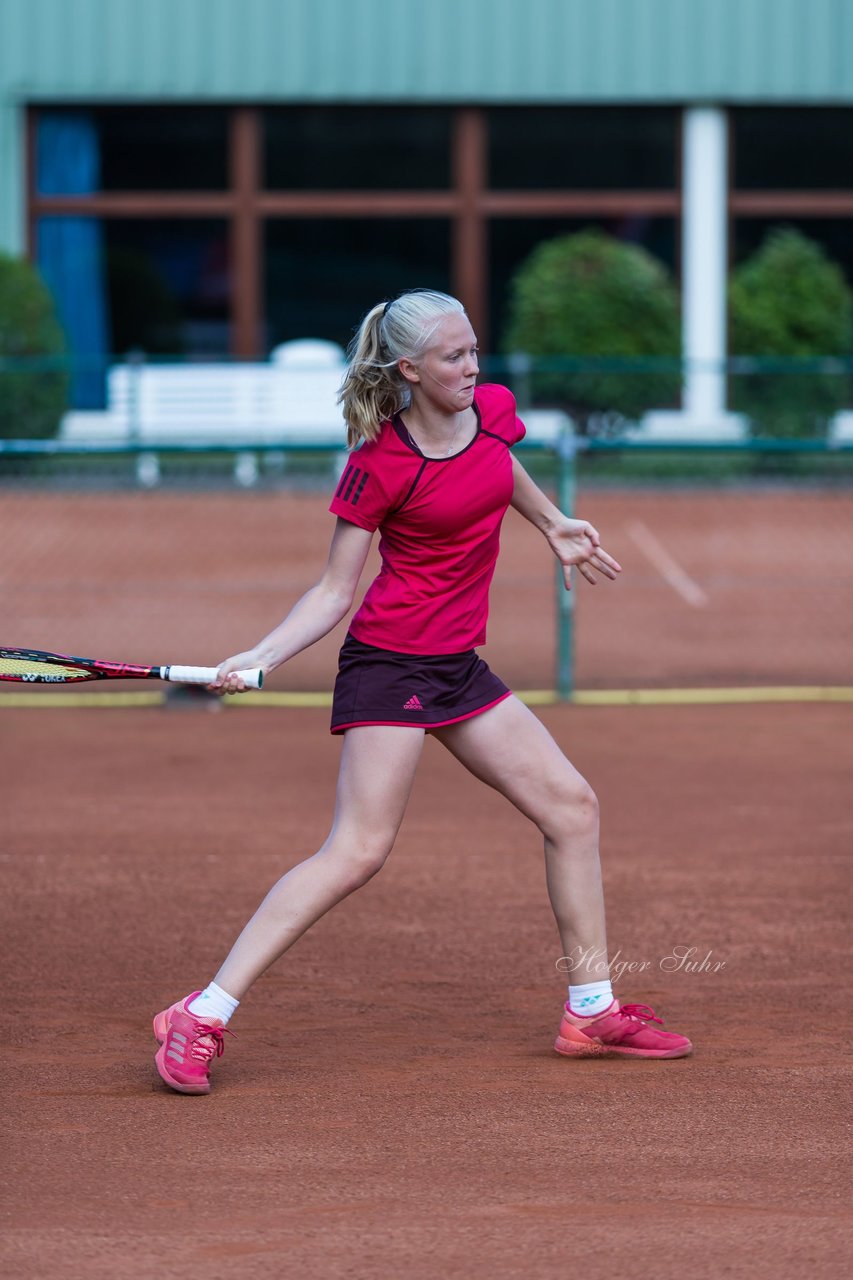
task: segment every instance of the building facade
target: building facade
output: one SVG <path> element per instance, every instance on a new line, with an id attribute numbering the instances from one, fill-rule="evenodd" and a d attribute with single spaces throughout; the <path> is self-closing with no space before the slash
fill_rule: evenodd
<path id="1" fill-rule="evenodd" d="M 725 354 L 725 284 L 729 268 L 755 249 L 772 226 L 792 223 L 819 242 L 853 279 L 853 5 L 845 0 L 353 0 L 2 0 L 0 7 L 0 249 L 32 257 L 53 291 L 74 352 L 84 361 L 138 346 L 152 353 L 258 358 L 285 339 L 312 336 L 346 342 L 361 312 L 375 299 L 418 284 L 447 289 L 464 299 L 485 350 L 500 350 L 511 276 L 541 239 L 592 225 L 647 248 L 675 272 L 682 287 L 687 417 L 711 419 L 722 413 L 724 380 L 714 367 Z M 96 373 L 76 384 L 79 405 L 95 407 L 100 391 Z"/>

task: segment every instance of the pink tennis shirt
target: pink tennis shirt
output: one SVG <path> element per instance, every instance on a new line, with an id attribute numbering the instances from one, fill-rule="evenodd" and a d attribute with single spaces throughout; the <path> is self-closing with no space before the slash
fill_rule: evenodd
<path id="1" fill-rule="evenodd" d="M 329 508 L 332 513 L 369 531 L 380 530 L 381 569 L 351 622 L 350 633 L 362 643 L 407 654 L 441 654 L 466 652 L 485 641 L 489 591 L 499 550 L 500 527 L 513 493 L 512 463 L 508 449 L 526 434 L 511 391 L 501 385 L 482 385 L 475 390 L 473 405 L 478 419 L 478 433 L 464 450 L 448 458 L 426 458 L 412 442 L 398 416 L 383 424 L 378 438 L 353 452 Z"/>

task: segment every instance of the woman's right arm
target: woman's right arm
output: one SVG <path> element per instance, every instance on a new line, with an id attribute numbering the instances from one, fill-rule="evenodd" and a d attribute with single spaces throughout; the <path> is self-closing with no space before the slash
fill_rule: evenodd
<path id="1" fill-rule="evenodd" d="M 370 546 L 372 533 L 338 517 L 332 540 L 327 565 L 319 581 L 297 601 L 284 620 L 251 650 L 231 657 L 219 665 L 217 679 L 210 687 L 217 692 L 230 693 L 244 691 L 246 685 L 235 675 L 237 671 L 259 667 L 267 674 L 329 633 L 349 613 Z"/>

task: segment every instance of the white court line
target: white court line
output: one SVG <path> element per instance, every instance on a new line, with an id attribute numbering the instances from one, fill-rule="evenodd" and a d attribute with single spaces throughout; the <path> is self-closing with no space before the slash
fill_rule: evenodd
<path id="1" fill-rule="evenodd" d="M 627 531 L 632 540 L 653 567 L 673 590 L 688 604 L 696 608 L 704 608 L 709 602 L 709 597 L 678 563 L 671 554 L 642 521 L 636 521 L 627 526 Z"/>

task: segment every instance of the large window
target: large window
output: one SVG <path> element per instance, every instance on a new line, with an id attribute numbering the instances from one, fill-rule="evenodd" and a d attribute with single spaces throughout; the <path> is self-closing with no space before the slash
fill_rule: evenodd
<path id="1" fill-rule="evenodd" d="M 30 111 L 32 171 L 29 176 L 30 245 L 55 293 L 75 353 L 102 358 L 135 344 L 153 351 L 260 358 L 282 339 L 312 336 L 345 342 L 363 311 L 377 299 L 416 284 L 445 288 L 463 298 L 485 351 L 498 348 L 503 334 L 510 278 L 539 240 L 592 225 L 645 247 L 677 272 L 680 235 L 680 113 L 676 107 L 435 107 L 404 105 L 177 106 L 41 106 Z M 818 238 L 853 279 L 853 110 L 741 108 L 731 112 L 733 253 L 738 261 L 776 222 L 793 221 Z M 91 381 L 74 389 L 80 404 L 93 394 Z"/>
<path id="2" fill-rule="evenodd" d="M 488 111 L 489 147 L 489 184 L 497 189 L 594 189 L 673 189 L 677 183 L 678 112 L 672 108 L 532 108 L 499 108 Z"/>
<path id="3" fill-rule="evenodd" d="M 849 189 L 853 180 L 853 110 L 843 108 L 787 107 L 735 108 L 731 114 L 731 134 L 734 188 L 741 191 L 774 190 L 796 191 Z"/>
<path id="4" fill-rule="evenodd" d="M 265 186 L 271 190 L 335 190 L 439 189 L 451 186 L 450 153 L 452 114 L 449 109 L 356 107 L 305 106 L 267 109 L 263 117 Z"/>
<path id="5" fill-rule="evenodd" d="M 229 351 L 231 279 L 227 225 L 224 221 L 182 219 L 108 220 L 105 225 L 105 258 L 112 352 L 122 353 L 136 347 L 153 354 L 194 356 L 215 355 Z"/>
<path id="6" fill-rule="evenodd" d="M 328 338 L 346 347 L 362 312 L 379 297 L 392 296 L 410 287 L 430 287 L 450 291 L 450 228 L 447 219 L 329 219 L 268 219 L 264 243 L 265 279 L 266 347 L 272 347 L 283 341 L 310 336 Z"/>
<path id="7" fill-rule="evenodd" d="M 99 189 L 103 191 L 179 191 L 224 190 L 229 184 L 227 159 L 228 113 L 225 109 L 192 107 L 180 104 L 167 107 L 97 107 L 84 112 L 98 154 L 100 174 Z M 68 112 L 44 111 L 41 120 L 77 114 L 71 107 Z M 43 142 L 47 129 L 39 129 L 39 141 Z"/>

